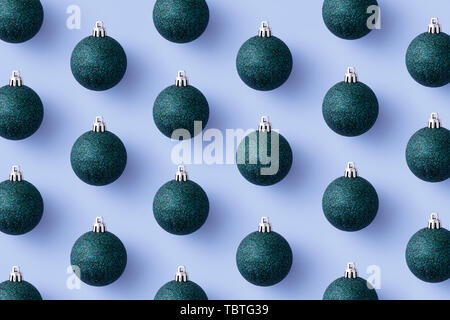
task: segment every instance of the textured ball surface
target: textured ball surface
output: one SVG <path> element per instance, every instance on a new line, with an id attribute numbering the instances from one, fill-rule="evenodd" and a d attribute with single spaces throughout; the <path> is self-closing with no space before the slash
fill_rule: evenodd
<path id="1" fill-rule="evenodd" d="M 127 262 L 127 254 L 124 246 L 120 239 L 110 232 L 99 233 L 95 232 L 88 232 L 78 238 L 73 247 L 71 253 L 71 264 L 75 273 L 86 284 L 94 286 L 104 286 L 110 284 L 118 279 L 122 274 L 125 269 Z"/>
<path id="2" fill-rule="evenodd" d="M 344 136 L 358 136 L 368 131 L 373 126 L 377 119 L 379 110 L 378 101 L 375 94 L 368 86 L 361 82 L 353 83 L 346 83 L 342 81 L 333 86 L 327 93 L 324 99 L 322 109 L 323 116 L 328 126 L 335 132 Z"/>
<path id="3" fill-rule="evenodd" d="M 427 87 L 440 87 L 450 83 L 450 37 L 447 33 L 432 34 L 427 32 L 421 34 L 414 39 L 409 46 L 406 55 L 406 63 L 408 71 L 415 81 Z"/>
<path id="4" fill-rule="evenodd" d="M 91 185 L 102 186 L 113 182 L 120 177 L 124 170 L 127 162 L 127 153 L 125 147 L 122 142 L 117 136 L 110 132 L 98 132 L 88 131 L 77 139 L 72 148 L 71 155 L 71 162 L 72 168 L 78 177 L 83 181 Z"/>
<path id="5" fill-rule="evenodd" d="M 26 86 L 15 87 L 7 85 L 0 88 L 0 136 L 10 140 L 19 140 L 27 138 L 36 132 L 42 123 L 44 112 L 43 105 L 38 95 L 30 88 Z"/>
<path id="6" fill-rule="evenodd" d="M 194 282 L 190 281 L 184 282 L 170 281 L 160 288 L 155 296 L 155 300 L 209 300 L 206 294 L 201 287 Z"/>
<path id="7" fill-rule="evenodd" d="M 255 285 L 262 286 L 269 286 L 274 285 L 283 280 L 288 274 L 291 268 L 293 258 L 291 249 L 288 242 L 282 236 L 273 231 L 268 233 L 254 232 L 250 234 L 242 240 L 238 248 L 236 256 L 236 260 L 239 272 L 246 280 Z"/>
<path id="8" fill-rule="evenodd" d="M 281 86 L 289 77 L 292 69 L 293 63 L 291 52 L 285 43 L 275 36 L 267 37 L 263 37 L 255 36 L 246 41 L 241 47 L 238 53 L 236 61 L 237 70 L 240 77 L 245 84 L 254 89 L 263 91 L 267 91 L 275 89 Z"/>
<path id="9" fill-rule="evenodd" d="M 153 212 L 156 220 L 163 229 L 170 233 L 178 235 L 184 235 L 192 233 L 199 229 L 205 222 L 208 216 L 209 210 L 209 203 L 207 195 L 201 187 L 196 183 L 192 181 L 177 181 L 173 180 L 164 184 L 157 192 L 154 198 L 153 207 Z"/>
<path id="10" fill-rule="evenodd" d="M 350 40 L 358 39 L 366 35 L 372 30 L 367 27 L 368 20 L 374 13 L 367 13 L 369 6 L 378 5 L 377 0 L 326 0 L 323 2 L 322 13 L 323 19 L 328 29 L 335 35 L 340 38 Z"/>
<path id="11" fill-rule="evenodd" d="M 424 128 L 417 131 L 410 139 L 407 145 L 406 152 L 406 159 L 408 166 L 413 173 L 415 175 L 422 180 L 430 182 L 439 182 L 444 181 L 450 177 L 450 132 L 447 128 L 442 128 L 436 129 Z"/>
<path id="12" fill-rule="evenodd" d="M 363 229 L 371 223 L 377 214 L 379 203 L 377 192 L 374 188 L 368 181 L 361 177 L 351 178 L 340 177 L 334 180 L 326 189 L 323 196 L 322 203 L 323 211 L 328 221 L 335 227 L 344 231 L 357 231 Z"/>
<path id="13" fill-rule="evenodd" d="M 173 85 L 163 90 L 158 96 L 155 101 L 153 109 L 153 117 L 156 125 L 163 134 L 170 138 L 175 130 L 180 129 L 187 129 L 192 137 L 199 133 L 194 131 L 194 121 L 201 121 L 201 130 L 205 128 L 209 118 L 209 105 L 204 95 L 199 90 L 192 86 L 180 87 Z"/>
<path id="14" fill-rule="evenodd" d="M 332 282 L 327 288 L 323 296 L 323 300 L 379 300 L 375 289 L 365 280 L 359 277 L 355 278 L 349 278 L 341 277 Z"/>
<path id="15" fill-rule="evenodd" d="M 39 292 L 33 285 L 26 281 L 16 282 L 9 281 L 5 281 L 0 284 L 0 300 L 43 300 Z"/>
<path id="16" fill-rule="evenodd" d="M 71 60 L 71 70 L 76 80 L 84 87 L 91 90 L 100 91 L 110 89 L 119 83 L 125 74 L 127 66 L 127 57 L 121 45 L 114 39 L 110 37 L 98 37 L 90 36 L 85 38 L 77 44 L 72 53 Z"/>
<path id="17" fill-rule="evenodd" d="M 179 43 L 185 43 L 190 42 L 198 38 L 205 30 L 209 21 L 209 11 L 208 6 L 205 0 L 157 0 L 154 7 L 153 14 L 153 20 L 156 28 L 161 35 L 166 39 L 172 42 Z"/>
<path id="18" fill-rule="evenodd" d="M 43 8 L 39 0 L 0 0 L 0 39 L 10 43 L 21 43 L 31 39 L 37 34 L 41 27 L 43 22 L 44 14 Z"/>
<path id="19" fill-rule="evenodd" d="M 440 282 L 447 280 L 450 276 L 450 231 L 444 228 L 438 229 L 432 229 L 424 228 L 415 233 L 408 242 L 405 255 L 407 264 L 412 273 L 418 278 L 424 281 L 433 283 Z"/>
<path id="20" fill-rule="evenodd" d="M 26 181 L 14 182 L 8 180 L 0 183 L 0 231 L 12 235 L 22 235 L 34 229 L 40 221 L 43 215 L 44 205 L 40 192 L 30 183 Z"/>
<path id="21" fill-rule="evenodd" d="M 242 176 L 250 182 L 257 185 L 266 186 L 277 183 L 286 177 L 292 165 L 293 158 L 292 151 L 289 144 L 286 139 L 275 131 L 267 133 L 255 131 L 244 138 L 240 143 L 237 150 L 236 159 L 238 169 Z M 260 150 L 266 150 L 267 159 L 260 158 Z M 276 151 L 277 148 L 275 144 L 278 140 L 278 155 Z"/>

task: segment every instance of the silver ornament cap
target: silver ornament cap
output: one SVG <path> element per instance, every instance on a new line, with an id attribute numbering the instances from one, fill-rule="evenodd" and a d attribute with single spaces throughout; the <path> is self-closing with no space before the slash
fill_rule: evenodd
<path id="1" fill-rule="evenodd" d="M 428 222 L 428 229 L 440 229 L 441 227 L 441 223 L 439 217 L 437 213 L 431 213 L 430 218 L 430 220 Z"/>
<path id="2" fill-rule="evenodd" d="M 21 87 L 23 85 L 23 81 L 19 70 L 13 70 L 9 82 L 9 86 L 17 87 Z"/>
<path id="3" fill-rule="evenodd" d="M 187 172 L 185 168 L 185 166 L 181 165 L 179 167 L 178 165 L 177 171 L 175 176 L 175 180 L 177 181 L 184 182 L 188 180 L 188 176 Z"/>
<path id="4" fill-rule="evenodd" d="M 99 217 L 96 217 L 95 223 L 94 223 L 92 231 L 96 233 L 105 233 L 106 231 L 106 225 L 102 216 L 97 216 Z"/>
<path id="5" fill-rule="evenodd" d="M 356 83 L 358 82 L 358 78 L 355 67 L 348 67 L 345 76 L 344 82 L 347 83 Z"/>
<path id="6" fill-rule="evenodd" d="M 259 28 L 258 32 L 258 36 L 261 37 L 271 37 L 272 35 L 272 31 L 271 29 L 268 21 L 262 21 Z"/>
<path id="7" fill-rule="evenodd" d="M 175 83 L 175 86 L 180 87 L 184 87 L 188 86 L 188 78 L 185 71 L 183 70 L 179 70 L 181 71 L 178 71 Z"/>
<path id="8" fill-rule="evenodd" d="M 358 277 L 357 270 L 354 262 L 350 262 L 346 264 L 348 265 L 347 266 L 345 272 L 344 277 L 350 279 L 354 279 Z"/>
<path id="9" fill-rule="evenodd" d="M 93 29 L 93 36 L 96 37 L 106 37 L 106 29 L 104 26 L 104 25 L 103 21 L 96 21 L 96 23 Z"/>
<path id="10" fill-rule="evenodd" d="M 188 280 L 188 274 L 187 274 L 185 266 L 178 266 L 177 271 L 175 275 L 175 281 L 178 282 L 187 282 Z"/>
<path id="11" fill-rule="evenodd" d="M 258 127 L 258 131 L 261 132 L 271 132 L 272 126 L 269 120 L 269 116 L 262 116 Z"/>
<path id="12" fill-rule="evenodd" d="M 271 229 L 271 225 L 268 217 L 262 217 L 258 227 L 258 232 L 264 233 L 268 233 L 272 231 Z"/>
<path id="13" fill-rule="evenodd" d="M 433 114 L 432 112 L 429 120 L 428 123 L 428 128 L 433 129 L 437 129 L 441 127 L 441 119 L 440 121 L 438 113 L 434 112 Z"/>
<path id="14" fill-rule="evenodd" d="M 107 131 L 106 128 L 106 124 L 104 120 L 103 116 L 97 116 L 93 125 L 93 127 L 92 131 L 95 132 L 103 132 Z"/>
<path id="15" fill-rule="evenodd" d="M 437 17 L 432 17 L 430 23 L 428 26 L 428 33 L 434 34 L 438 34 L 442 31 L 441 26 Z"/>
<path id="16" fill-rule="evenodd" d="M 358 174 L 357 169 L 354 162 L 348 162 L 345 170 L 344 177 L 347 178 L 354 178 L 358 177 Z"/>
<path id="17" fill-rule="evenodd" d="M 21 282 L 23 279 L 22 272 L 21 274 L 20 267 L 18 266 L 13 266 L 11 272 L 10 271 L 9 281 L 14 282 Z"/>
<path id="18" fill-rule="evenodd" d="M 23 175 L 20 169 L 20 166 L 18 165 L 13 165 L 9 177 L 9 181 L 15 182 L 19 182 L 22 181 L 23 177 Z"/>

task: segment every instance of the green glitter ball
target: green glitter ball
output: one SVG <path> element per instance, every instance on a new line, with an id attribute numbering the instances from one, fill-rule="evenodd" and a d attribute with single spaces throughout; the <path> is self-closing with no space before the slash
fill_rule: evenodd
<path id="1" fill-rule="evenodd" d="M 73 245 L 70 257 L 73 270 L 80 280 L 89 285 L 96 286 L 105 286 L 114 282 L 120 277 L 125 269 L 127 262 L 127 253 L 125 247 L 118 237 L 104 229 L 103 219 L 98 217 L 94 226 L 94 231 L 88 232 L 82 235 Z"/>
<path id="2" fill-rule="evenodd" d="M 267 22 L 263 21 L 261 25 L 259 35 L 251 38 L 242 45 L 238 53 L 236 60 L 236 65 L 238 73 L 243 82 L 255 90 L 267 91 L 275 89 L 279 87 L 286 82 L 290 75 L 292 69 L 293 63 L 291 52 L 285 43 L 277 37 L 271 35 L 271 30 Z"/>
<path id="3" fill-rule="evenodd" d="M 246 136 L 240 143 L 237 149 L 236 158 L 237 167 L 242 176 L 251 183 L 262 186 L 269 186 L 277 183 L 286 177 L 292 165 L 293 158 L 292 151 L 289 144 L 285 138 L 275 131 L 265 132 L 256 131 Z M 264 116 L 261 124 L 268 123 L 268 118 Z M 260 157 L 266 149 L 266 157 Z M 278 152 L 276 152 L 277 148 L 278 143 Z"/>
<path id="4" fill-rule="evenodd" d="M 176 275 L 176 280 L 168 282 L 161 287 L 158 291 L 155 297 L 155 300 L 209 300 L 206 294 L 202 288 L 194 282 L 188 280 L 186 271 L 184 267 L 180 266 Z"/>
<path id="5" fill-rule="evenodd" d="M 166 136 L 170 138 L 176 129 L 183 129 L 189 131 L 190 137 L 193 137 L 201 132 L 205 128 L 209 118 L 209 105 L 204 95 L 197 89 L 187 83 L 187 78 L 184 71 L 179 71 L 176 84 L 165 89 L 159 94 L 155 101 L 153 109 L 153 118 L 158 129 Z M 201 122 L 197 129 L 195 125 L 195 122 Z M 179 138 L 179 135 L 173 138 Z"/>
<path id="6" fill-rule="evenodd" d="M 356 78 L 356 74 L 353 68 L 349 68 L 346 77 L 346 81 L 340 82 L 333 86 L 327 93 L 323 101 L 322 110 L 323 116 L 328 126 L 335 132 L 344 136 L 358 136 L 368 131 L 373 126 L 377 119 L 379 110 L 378 100 L 375 94 L 368 86 L 361 82 L 349 82 L 352 76 Z"/>
<path id="7" fill-rule="evenodd" d="M 236 261 L 238 269 L 242 276 L 249 282 L 255 285 L 262 286 L 271 286 L 276 284 L 283 280 L 288 274 L 291 268 L 293 258 L 291 249 L 288 242 L 282 236 L 275 232 L 270 230 L 270 225 L 267 218 L 263 216 L 260 226 L 259 231 L 251 233 L 241 241 L 236 254 Z"/>
<path id="8" fill-rule="evenodd" d="M 100 91 L 107 90 L 113 87 L 119 83 L 125 74 L 127 67 L 127 57 L 121 45 L 114 39 L 106 35 L 102 22 L 97 22 L 94 32 L 94 36 L 86 37 L 77 44 L 72 53 L 71 60 L 71 70 L 76 80 L 84 87 L 91 90 Z"/>
<path id="9" fill-rule="evenodd" d="M 439 182 L 447 180 L 450 176 L 450 131 L 442 127 L 437 128 L 423 128 L 417 131 L 409 140 L 406 149 L 406 159 L 408 166 L 415 176 L 427 182 Z M 433 112 L 431 121 L 433 121 L 433 117 L 437 117 L 434 120 L 439 121 L 437 114 Z"/>
<path id="10" fill-rule="evenodd" d="M 156 220 L 163 229 L 172 234 L 181 235 L 191 234 L 200 228 L 205 222 L 209 213 L 209 201 L 207 196 L 203 189 L 195 182 L 181 178 L 185 172 L 184 167 L 180 166 L 177 174 L 177 178 L 164 184 L 157 192 L 154 198 L 153 205 L 153 212 Z"/>
<path id="11" fill-rule="evenodd" d="M 432 217 L 429 223 L 429 227 L 420 230 L 412 236 L 407 245 L 405 255 L 407 264 L 411 272 L 419 279 L 428 282 L 435 283 L 445 281 L 450 278 L 450 231 L 444 228 L 440 227 L 440 223 L 436 214 L 432 214 Z M 439 228 L 431 228 L 432 224 L 438 222 L 439 224 Z"/>
<path id="12" fill-rule="evenodd" d="M 444 32 L 434 33 L 427 32 L 419 35 L 411 42 L 407 50 L 406 57 L 406 65 L 409 72 L 413 79 L 422 85 L 429 87 L 439 87 L 447 85 L 450 81 L 450 36 Z M 436 18 L 433 18 L 429 28 L 440 28 Z"/>
<path id="13" fill-rule="evenodd" d="M 10 280 L 0 283 L 0 300 L 43 300 L 39 292 L 33 285 L 28 282 L 24 281 L 22 275 L 18 266 L 14 266 L 10 275 Z"/>
<path id="14" fill-rule="evenodd" d="M 30 183 L 24 180 L 22 180 L 20 170 L 18 166 L 14 166 L 11 175 L 20 176 L 20 181 L 12 181 L 8 180 L 0 183 L 0 231 L 10 235 L 21 235 L 30 231 L 36 227 L 42 218 L 44 207 L 43 200 L 39 191 Z"/>
<path id="15" fill-rule="evenodd" d="M 157 0 L 154 7 L 153 14 L 153 18 L 154 24 L 158 32 L 166 39 L 172 42 L 179 43 L 185 43 L 190 42 L 198 38 L 205 30 L 209 21 L 209 11 L 208 6 L 205 0 Z"/>
<path id="16" fill-rule="evenodd" d="M 124 171 L 127 161 L 127 153 L 125 147 L 120 139 L 112 133 L 107 131 L 102 132 L 88 131 L 79 137 L 73 145 L 70 158 L 73 171 L 81 180 L 90 185 L 101 186 L 109 184 L 118 179 Z M 101 126 L 105 125 L 101 117 L 97 117 L 97 123 Z M 94 123 L 94 130 L 98 130 L 97 126 Z"/>
<path id="17" fill-rule="evenodd" d="M 374 219 L 377 213 L 379 205 L 379 201 L 377 193 L 375 189 L 368 181 L 361 177 L 357 177 L 356 170 L 353 163 L 349 163 L 346 172 L 346 176 L 338 178 L 329 184 L 324 193 L 322 200 L 322 206 L 326 219 L 335 227 L 344 231 L 358 231 L 368 226 Z M 349 170 L 354 170 L 354 175 L 347 175 Z"/>
<path id="18" fill-rule="evenodd" d="M 14 70 L 12 80 L 18 86 L 7 85 L 0 88 L 0 136 L 10 140 L 21 140 L 27 138 L 36 132 L 42 123 L 44 112 L 43 105 L 38 95 L 30 88 L 22 84 L 19 72 Z"/>
<path id="19" fill-rule="evenodd" d="M 0 39 L 10 43 L 21 43 L 29 40 L 37 34 L 41 27 L 43 22 L 44 14 L 43 8 L 39 0 L 0 0 Z"/>
<path id="20" fill-rule="evenodd" d="M 372 30 L 368 27 L 369 19 L 373 14 L 367 12 L 370 6 L 378 6 L 377 0 L 325 0 L 323 3 L 322 12 L 322 16 L 326 26 L 334 35 L 340 38 L 350 40 L 358 39 L 368 34 Z"/>

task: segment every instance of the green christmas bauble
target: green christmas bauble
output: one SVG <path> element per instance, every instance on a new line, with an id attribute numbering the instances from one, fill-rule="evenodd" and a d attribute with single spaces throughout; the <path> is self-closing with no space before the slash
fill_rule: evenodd
<path id="1" fill-rule="evenodd" d="M 262 117 L 259 130 L 249 134 L 241 141 L 237 149 L 236 160 L 238 169 L 242 176 L 250 182 L 257 185 L 264 186 L 272 185 L 277 183 L 286 177 L 292 165 L 293 158 L 292 151 L 288 142 L 281 134 L 271 130 L 271 126 L 268 121 L 268 117 Z"/>
<path id="2" fill-rule="evenodd" d="M 85 133 L 79 137 L 73 145 L 70 158 L 73 171 L 81 180 L 90 185 L 101 186 L 109 184 L 118 179 L 124 171 L 127 161 L 127 153 L 125 147 L 120 139 L 112 133 L 106 130 L 106 126 L 102 117 L 97 117 L 93 130 Z"/>
<path id="3" fill-rule="evenodd" d="M 102 217 L 97 217 L 94 226 L 93 231 L 84 234 L 78 238 L 72 248 L 70 257 L 73 270 L 76 275 L 85 283 L 92 286 L 105 286 L 111 284 L 121 276 L 125 269 L 127 262 L 127 253 L 123 244 L 119 238 L 112 233 L 107 231 Z"/>
<path id="4" fill-rule="evenodd" d="M 450 278 L 450 231 L 442 227 L 439 220 L 438 214 L 432 214 L 427 228 L 421 229 L 412 236 L 407 245 L 405 255 L 407 264 L 411 272 L 419 279 L 428 282 L 435 283 L 445 281 Z"/>
<path id="5" fill-rule="evenodd" d="M 37 34 L 41 27 L 43 22 L 44 14 L 43 8 L 41 2 L 38 0 L 0 0 L 0 39 L 10 43 L 21 43 L 29 40 Z"/>
<path id="6" fill-rule="evenodd" d="M 268 22 L 264 21 L 261 25 L 258 36 L 253 37 L 248 40 L 241 46 L 236 59 L 236 65 L 238 73 L 243 82 L 255 90 L 267 91 L 275 89 L 279 87 L 286 82 L 289 77 L 292 70 L 293 62 L 292 56 L 290 51 L 286 44 L 278 38 L 272 35 Z"/>
<path id="7" fill-rule="evenodd" d="M 0 183 L 0 231 L 10 235 L 21 235 L 30 231 L 36 227 L 42 218 L 44 207 L 43 199 L 39 191 L 30 183 L 22 179 L 22 175 L 19 166 L 14 166 L 9 179 Z"/>
<path id="8" fill-rule="evenodd" d="M 170 233 L 178 235 L 184 235 L 192 233 L 199 229 L 205 222 L 209 213 L 209 201 L 207 196 L 203 189 L 196 183 L 187 179 L 187 174 L 183 166 L 180 166 L 175 179 L 164 184 L 157 192 L 154 198 L 153 205 L 153 212 L 156 220 L 163 229 Z"/>
<path id="9" fill-rule="evenodd" d="M 115 86 L 122 80 L 127 68 L 127 58 L 124 50 L 120 44 L 114 39 L 106 35 L 106 32 L 103 26 L 103 22 L 97 22 L 94 31 L 93 36 L 86 37 L 77 44 L 72 53 L 71 60 L 71 67 L 72 73 L 76 80 L 85 88 L 96 91 L 102 91 L 107 90 Z"/>
<path id="10" fill-rule="evenodd" d="M 323 296 L 323 300 L 378 300 L 378 296 L 375 290 L 370 283 L 363 279 L 357 276 L 357 272 L 354 266 L 354 263 L 349 263 L 344 277 L 339 278 L 332 282 L 327 288 Z"/>
<path id="11" fill-rule="evenodd" d="M 334 35 L 340 38 L 350 40 L 358 39 L 368 34 L 371 30 L 368 24 L 375 21 L 370 21 L 374 11 L 369 7 L 374 6 L 378 6 L 377 0 L 325 0 L 323 3 L 322 12 L 322 16 L 326 26 Z"/>
<path id="12" fill-rule="evenodd" d="M 440 27 L 437 18 L 432 18 L 428 32 L 418 35 L 410 44 L 407 50 L 406 57 L 406 65 L 409 72 L 413 79 L 423 86 L 432 87 L 439 87 L 447 85 L 450 81 L 450 35 L 440 31 Z"/>
<path id="13" fill-rule="evenodd" d="M 209 300 L 206 294 L 202 288 L 194 282 L 188 280 L 186 272 L 184 266 L 179 266 L 176 275 L 176 280 L 168 282 L 161 287 L 156 294 L 155 300 Z"/>
<path id="14" fill-rule="evenodd" d="M 10 275 L 10 280 L 0 283 L 0 300 L 43 300 L 39 292 L 30 282 L 24 281 L 19 267 L 14 266 Z"/>
<path id="15" fill-rule="evenodd" d="M 242 276 L 249 282 L 255 285 L 262 286 L 271 286 L 276 284 L 283 280 L 288 274 L 291 268 L 293 258 L 291 249 L 288 242 L 278 233 L 272 231 L 267 217 L 263 217 L 259 226 L 259 230 L 250 234 L 242 240 L 237 250 L 236 259 L 238 269 Z"/>
<path id="16" fill-rule="evenodd" d="M 377 98 L 373 91 L 368 86 L 361 82 L 358 82 L 354 68 L 348 68 L 345 80 L 334 85 L 327 93 L 323 101 L 322 110 L 323 116 L 328 126 L 335 132 L 344 136 L 358 136 L 368 131 L 375 123 L 378 117 L 379 107 Z"/>
<path id="17" fill-rule="evenodd" d="M 155 101 L 153 109 L 153 118 L 158 129 L 166 136 L 171 138 L 175 130 L 182 129 L 187 130 L 192 138 L 198 134 L 205 128 L 209 118 L 209 105 L 204 95 L 196 88 L 188 84 L 188 80 L 184 71 L 179 71 L 176 84 L 165 89 L 159 94 Z M 176 133 L 174 138 L 178 140 L 180 136 Z"/>
<path id="18" fill-rule="evenodd" d="M 329 184 L 324 193 L 322 201 L 322 206 L 326 219 L 335 227 L 344 231 L 358 231 L 368 226 L 374 219 L 377 213 L 379 205 L 378 195 L 374 187 L 365 179 L 357 176 L 357 172 L 354 163 L 350 162 L 343 177 L 338 178 Z"/>
<path id="19" fill-rule="evenodd" d="M 43 105 L 40 98 L 33 90 L 22 83 L 19 71 L 13 71 L 10 81 L 10 85 L 4 86 L 0 88 L 0 136 L 10 140 L 21 140 L 27 138 L 36 132 L 42 123 L 44 112 Z"/>
<path id="20" fill-rule="evenodd" d="M 433 113 L 429 122 L 429 127 L 423 128 L 417 131 L 409 140 L 406 149 L 406 159 L 408 166 L 415 176 L 427 182 L 439 182 L 447 180 L 450 176 L 450 132 L 448 129 L 441 127 L 440 121 L 437 113 Z"/>
<path id="21" fill-rule="evenodd" d="M 172 42 L 179 43 L 185 43 L 190 42 L 198 38 L 205 30 L 209 21 L 209 11 L 208 6 L 205 0 L 157 0 L 153 10 L 153 18 L 154 24 L 158 32 L 166 39 Z"/>

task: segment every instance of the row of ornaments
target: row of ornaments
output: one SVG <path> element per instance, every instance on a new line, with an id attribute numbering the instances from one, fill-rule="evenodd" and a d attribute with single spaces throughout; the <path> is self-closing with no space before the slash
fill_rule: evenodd
<path id="1" fill-rule="evenodd" d="M 251 233 L 241 241 L 236 254 L 236 261 L 239 272 L 249 282 L 258 286 L 272 286 L 283 280 L 288 274 L 291 268 L 293 256 L 289 243 L 279 234 L 273 231 L 267 217 L 263 217 L 256 232 Z M 74 272 L 84 283 L 94 286 L 105 286 L 115 281 L 122 275 L 127 263 L 127 252 L 121 240 L 111 232 L 106 231 L 106 226 L 102 217 L 97 217 L 92 231 L 85 233 L 75 242 L 70 255 L 71 262 Z M 420 230 L 413 235 L 407 244 L 405 256 L 407 264 L 412 273 L 420 279 L 429 282 L 439 282 L 447 280 L 450 276 L 450 231 L 442 227 L 437 214 L 433 213 L 427 227 Z M 358 276 L 354 263 L 349 263 L 343 277 L 337 279 L 328 286 L 323 296 L 323 300 L 378 300 L 377 293 L 370 283 Z M 204 300 L 208 299 L 206 294 L 200 286 L 188 279 L 185 267 L 179 266 L 174 280 L 163 285 L 156 294 L 155 300 Z M 14 266 L 12 270 L 9 281 L 0 283 L 0 300 L 41 300 L 42 298 L 38 290 L 31 284 L 23 280 L 19 267 Z"/>

